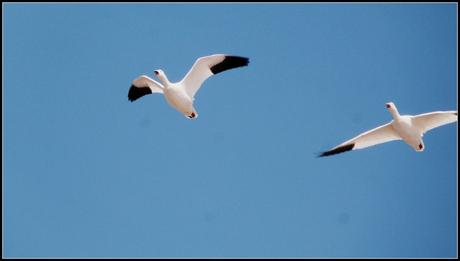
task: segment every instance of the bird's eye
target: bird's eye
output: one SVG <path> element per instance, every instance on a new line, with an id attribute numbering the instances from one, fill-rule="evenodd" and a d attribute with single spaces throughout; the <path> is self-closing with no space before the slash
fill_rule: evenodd
<path id="1" fill-rule="evenodd" d="M 387 104 L 386 103 L 386 108 L 391 108 L 391 105 Z"/>
<path id="2" fill-rule="evenodd" d="M 154 71 L 155 75 L 158 75 L 160 73 L 158 71 Z"/>

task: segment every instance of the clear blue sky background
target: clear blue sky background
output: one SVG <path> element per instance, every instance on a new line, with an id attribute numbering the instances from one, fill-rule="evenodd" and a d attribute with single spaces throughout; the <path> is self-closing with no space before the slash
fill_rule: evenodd
<path id="1" fill-rule="evenodd" d="M 3 255 L 10 257 L 451 257 L 457 256 L 457 123 L 444 126 L 425 135 L 425 152 L 418 153 L 401 141 L 325 158 L 316 155 L 364 131 L 390 121 L 391 117 L 383 104 L 392 100 L 403 114 L 415 114 L 438 110 L 457 110 L 457 4 L 451 4 L 215 4 L 137 4 L 85 4 L 3 4 L 3 129 L 3 211 Z M 225 53 L 250 57 L 251 65 L 223 73 L 208 79 L 198 93 L 195 105 L 200 115 L 197 120 L 188 120 L 169 106 L 161 95 L 150 95 L 131 104 L 126 97 L 132 80 L 140 74 L 151 74 L 156 69 L 162 68 L 173 82 L 180 80 L 198 57 L 215 53 Z"/>

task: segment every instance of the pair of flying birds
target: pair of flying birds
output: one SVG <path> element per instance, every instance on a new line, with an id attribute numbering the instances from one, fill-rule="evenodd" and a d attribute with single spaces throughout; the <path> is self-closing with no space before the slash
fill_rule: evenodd
<path id="1" fill-rule="evenodd" d="M 194 119 L 199 116 L 193 105 L 195 95 L 205 80 L 211 76 L 227 70 L 248 65 L 249 59 L 244 57 L 219 54 L 207 56 L 198 58 L 189 71 L 181 81 L 172 84 L 168 79 L 165 73 L 161 70 L 155 70 L 154 73 L 162 83 L 160 83 L 145 75 L 141 75 L 133 81 L 127 97 L 131 102 L 136 100 L 145 95 L 155 93 L 162 93 L 170 105 L 189 119 Z M 415 115 L 400 115 L 394 103 L 390 102 L 385 104 L 394 119 L 388 123 L 363 133 L 327 151 L 320 153 L 320 157 L 332 155 L 352 150 L 361 149 L 375 145 L 395 140 L 403 140 L 416 151 L 421 152 L 425 147 L 422 138 L 427 131 L 440 126 L 457 121 L 457 111 L 438 111 Z"/>

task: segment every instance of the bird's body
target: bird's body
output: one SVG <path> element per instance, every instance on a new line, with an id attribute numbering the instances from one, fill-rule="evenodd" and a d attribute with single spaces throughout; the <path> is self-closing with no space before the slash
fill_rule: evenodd
<path id="1" fill-rule="evenodd" d="M 423 138 L 424 133 L 434 128 L 457 121 L 457 111 L 439 111 L 421 114 L 413 116 L 411 115 L 400 115 L 394 103 L 390 102 L 385 105 L 392 115 L 393 119 L 391 122 L 368 131 L 361 134 L 331 149 L 320 154 L 320 157 L 332 155 L 352 150 L 360 149 L 395 140 L 402 140 L 416 151 L 421 153 L 425 148 Z"/>
<path id="2" fill-rule="evenodd" d="M 171 83 L 168 79 L 165 73 L 161 70 L 155 70 L 155 74 L 162 83 L 158 82 L 145 75 L 140 76 L 134 80 L 128 93 L 128 99 L 132 101 L 136 100 L 145 95 L 153 93 L 163 93 L 169 105 L 190 119 L 197 118 L 198 114 L 194 106 L 195 95 L 205 80 L 211 76 L 224 71 L 235 68 L 248 65 L 249 59 L 244 57 L 217 54 L 198 58 L 192 67 L 183 79 L 179 82 L 175 83 Z"/>
<path id="3" fill-rule="evenodd" d="M 421 133 L 419 129 L 412 123 L 412 117 L 408 115 L 404 115 L 399 117 L 391 122 L 391 123 L 395 131 L 401 138 L 405 142 L 412 147 L 417 151 L 423 151 L 423 144 L 422 137 L 423 133 Z M 422 144 L 422 146 L 419 145 Z"/>
<path id="4" fill-rule="evenodd" d="M 165 87 L 164 92 L 165 98 L 170 105 L 178 111 L 190 118 L 196 118 L 198 115 L 193 105 L 193 98 L 189 97 L 184 87 L 179 84 L 171 84 L 171 86 Z"/>

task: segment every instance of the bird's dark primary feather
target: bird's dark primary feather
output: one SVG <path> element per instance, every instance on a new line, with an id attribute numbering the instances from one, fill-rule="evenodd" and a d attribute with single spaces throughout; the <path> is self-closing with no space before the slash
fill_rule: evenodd
<path id="1" fill-rule="evenodd" d="M 137 87 L 133 85 L 132 84 L 130 90 L 129 88 L 128 97 L 129 101 L 133 102 L 134 101 L 145 95 L 151 94 L 152 92 L 150 88 L 148 87 Z"/>
<path id="2" fill-rule="evenodd" d="M 225 56 L 224 60 L 221 62 L 211 67 L 210 69 L 213 74 L 217 74 L 224 71 L 235 68 L 239 67 L 246 66 L 249 64 L 249 58 L 237 56 Z"/>
<path id="3" fill-rule="evenodd" d="M 343 146 L 341 146 L 332 150 L 326 151 L 320 154 L 319 157 L 329 156 L 341 153 L 352 150 L 354 148 L 355 144 L 353 142 L 352 144 L 348 144 Z"/>

